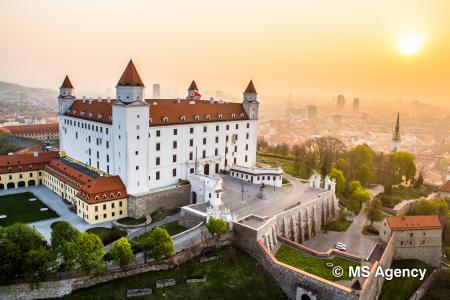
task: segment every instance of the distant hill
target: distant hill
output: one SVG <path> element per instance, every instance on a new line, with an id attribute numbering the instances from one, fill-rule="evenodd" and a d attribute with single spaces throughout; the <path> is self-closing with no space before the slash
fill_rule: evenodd
<path id="1" fill-rule="evenodd" d="M 15 101 L 32 102 L 38 102 L 41 100 L 56 102 L 56 98 L 58 94 L 56 90 L 28 87 L 13 83 L 6 82 L 4 81 L 0 81 L 0 101 L 4 103 L 5 102 Z"/>

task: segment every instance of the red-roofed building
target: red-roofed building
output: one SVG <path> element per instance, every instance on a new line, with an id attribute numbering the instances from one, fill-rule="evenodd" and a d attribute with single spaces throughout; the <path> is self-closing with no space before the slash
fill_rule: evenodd
<path id="1" fill-rule="evenodd" d="M 116 99 L 75 99 L 73 84 L 62 84 L 59 99 L 60 148 L 69 156 L 89 166 L 109 174 L 119 176 L 125 185 L 129 194 L 138 195 L 178 184 L 180 180 L 189 180 L 189 176 L 195 172 L 206 175 L 214 175 L 233 166 L 253 167 L 256 162 L 256 145 L 258 126 L 258 111 L 259 107 L 256 90 L 252 80 L 244 91 L 243 101 L 239 103 L 213 100 L 201 100 L 197 82 L 191 81 L 186 99 L 145 99 L 145 85 L 132 60 L 130 60 L 116 86 Z"/>
<path id="2" fill-rule="evenodd" d="M 22 125 L 4 126 L 0 127 L 0 133 L 3 133 L 7 135 L 38 140 L 43 141 L 53 141 L 59 139 L 59 128 L 58 123 L 52 123 L 48 124 L 38 124 Z"/>
<path id="3" fill-rule="evenodd" d="M 450 197 L 450 180 L 448 180 L 438 188 L 438 193 L 439 193 L 441 197 Z"/>
<path id="4" fill-rule="evenodd" d="M 439 266 L 441 261 L 442 245 L 442 235 L 443 227 L 437 215 L 422 215 L 418 216 L 391 216 L 386 218 L 383 222 L 383 226 L 380 232 L 380 237 L 384 242 L 388 242 L 392 237 L 395 249 L 395 259 L 418 259 L 434 267 Z"/>
<path id="5" fill-rule="evenodd" d="M 113 220 L 124 217 L 128 215 L 127 195 L 126 188 L 119 176 L 109 176 L 106 174 L 100 173 L 77 162 L 64 158 L 60 158 L 59 152 L 37 152 L 29 154 L 18 154 L 4 155 L 0 156 L 0 190 L 39 185 L 44 185 L 60 196 L 66 202 L 71 204 L 74 210 L 78 215 L 90 224 Z"/>

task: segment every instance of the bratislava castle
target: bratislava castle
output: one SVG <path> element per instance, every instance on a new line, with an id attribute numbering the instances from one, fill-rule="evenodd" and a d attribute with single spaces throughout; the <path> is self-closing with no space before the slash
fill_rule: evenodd
<path id="1" fill-rule="evenodd" d="M 72 84 L 67 75 L 60 89 L 59 104 L 60 147 L 69 157 L 108 174 L 120 176 L 129 194 L 136 195 L 176 184 L 181 180 L 188 180 L 190 174 L 213 175 L 236 166 L 251 167 L 255 165 L 259 107 L 256 90 L 251 80 L 243 94 L 243 103 L 233 103 L 220 100 L 201 100 L 196 83 L 192 81 L 185 99 L 149 99 L 145 97 L 145 86 L 131 59 L 116 86 L 116 99 L 76 99 Z"/>

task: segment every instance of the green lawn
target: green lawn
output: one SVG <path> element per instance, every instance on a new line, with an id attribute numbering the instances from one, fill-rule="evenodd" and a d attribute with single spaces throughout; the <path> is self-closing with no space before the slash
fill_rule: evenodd
<path id="1" fill-rule="evenodd" d="M 174 208 L 176 209 L 168 210 L 158 210 L 151 214 L 151 219 L 152 217 L 151 223 L 154 223 L 159 221 L 162 220 L 168 216 L 176 214 L 180 212 L 180 208 Z"/>
<path id="2" fill-rule="evenodd" d="M 176 300 L 201 299 L 207 299 L 211 300 L 220 299 L 243 300 L 248 299 L 253 300 L 288 299 L 270 277 L 251 256 L 235 248 L 227 247 L 208 255 L 221 255 L 220 259 L 201 264 L 198 257 L 191 260 L 171 270 L 149 272 L 116 280 L 89 288 L 77 291 L 63 299 L 126 299 L 127 289 L 142 288 L 149 287 L 153 289 L 153 294 L 148 296 L 135 298 L 139 299 L 172 299 Z M 175 286 L 168 287 L 161 289 L 155 289 L 155 280 L 173 278 L 177 281 Z M 185 284 L 185 280 L 189 277 L 198 276 L 206 275 L 206 283 Z"/>
<path id="3" fill-rule="evenodd" d="M 33 222 L 59 217 L 59 215 L 55 212 L 46 206 L 46 205 L 30 192 L 21 193 L 10 195 L 0 196 L 0 215 L 6 215 L 7 217 L 3 219 L 0 219 L 0 226 L 6 226 L 11 225 L 18 222 L 24 223 L 28 223 Z M 48 211 L 40 211 L 41 208 L 48 208 Z M 37 200 L 33 201 L 29 201 L 30 198 L 36 198 Z"/>
<path id="4" fill-rule="evenodd" d="M 379 234 L 378 230 L 377 230 L 373 227 L 369 225 L 365 225 L 362 230 L 362 234 L 372 236 L 378 236 Z"/>
<path id="5" fill-rule="evenodd" d="M 120 229 L 116 228 L 98 227 L 94 227 L 87 230 L 85 231 L 87 232 L 95 234 L 102 240 L 103 245 L 107 245 L 120 238 L 127 235 L 127 231 L 125 230 Z"/>
<path id="6" fill-rule="evenodd" d="M 127 217 L 121 218 L 116 221 L 119 223 L 125 225 L 138 225 L 142 224 L 146 222 L 146 218 L 145 216 L 140 218 Z"/>
<path id="7" fill-rule="evenodd" d="M 380 295 L 378 299 L 381 300 L 385 299 L 394 300 L 398 300 L 409 299 L 419 287 L 422 283 L 419 278 L 407 277 L 402 278 L 395 278 L 389 281 L 386 280 L 383 285 Z M 433 268 L 424 263 L 417 260 L 394 260 L 390 268 L 397 269 L 409 269 L 416 268 L 427 269 L 424 281 L 431 273 Z M 425 297 L 424 299 L 430 299 Z"/>
<path id="8" fill-rule="evenodd" d="M 293 160 L 291 160 L 279 158 L 267 156 L 261 155 L 263 154 L 258 154 L 257 157 L 257 161 L 258 163 L 262 163 L 273 167 L 281 167 L 285 173 L 289 174 L 292 176 L 297 177 L 303 179 L 309 179 L 307 178 L 302 178 L 301 174 L 296 175 L 296 171 L 295 169 Z"/>
<path id="9" fill-rule="evenodd" d="M 330 231 L 346 231 L 351 224 L 353 222 L 346 219 L 340 219 L 329 223 L 325 226 L 325 230 Z"/>
<path id="10" fill-rule="evenodd" d="M 311 255 L 307 254 L 303 252 L 290 247 L 284 244 L 282 244 L 277 252 L 275 256 L 278 260 L 289 265 L 331 281 L 346 280 L 352 280 L 348 273 L 348 266 L 359 266 L 362 264 L 355 262 L 339 257 L 335 257 L 331 259 L 325 259 L 317 258 Z M 327 267 L 325 263 L 331 262 L 335 266 L 339 266 L 343 268 L 344 274 L 339 278 L 332 275 L 332 268 Z"/>

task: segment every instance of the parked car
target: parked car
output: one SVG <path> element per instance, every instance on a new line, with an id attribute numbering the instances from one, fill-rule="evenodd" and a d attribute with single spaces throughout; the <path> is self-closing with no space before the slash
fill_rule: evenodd
<path id="1" fill-rule="evenodd" d="M 335 247 L 336 249 L 342 251 L 346 251 L 346 247 L 341 245 L 336 244 Z"/>
<path id="2" fill-rule="evenodd" d="M 343 243 L 338 241 L 337 243 L 336 241 L 336 245 L 341 245 L 339 246 L 347 247 L 347 245 Z"/>

